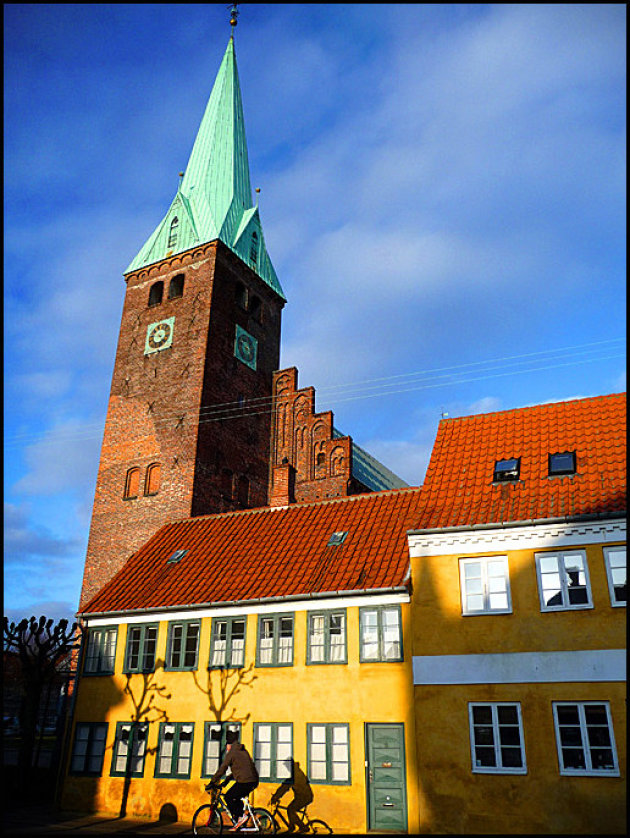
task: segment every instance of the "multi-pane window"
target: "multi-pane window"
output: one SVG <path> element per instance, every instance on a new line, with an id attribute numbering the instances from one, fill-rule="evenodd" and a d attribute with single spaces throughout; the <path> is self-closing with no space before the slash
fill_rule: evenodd
<path id="1" fill-rule="evenodd" d="M 86 656 L 84 666 L 84 674 L 113 674 L 115 662 L 117 631 L 116 627 L 89 628 Z"/>
<path id="2" fill-rule="evenodd" d="M 158 632 L 158 624 L 149 625 L 141 624 L 139 625 L 129 625 L 127 632 L 127 640 L 124 671 L 128 673 L 137 672 L 153 672 L 155 669 L 156 651 Z"/>
<path id="3" fill-rule="evenodd" d="M 403 660 L 402 647 L 401 615 L 399 606 L 388 607 L 384 606 L 366 607 L 360 609 L 360 662 L 381 661 L 399 661 Z"/>
<path id="4" fill-rule="evenodd" d="M 226 733 L 229 731 L 237 731 L 240 735 L 241 723 L 210 722 L 206 722 L 204 726 L 204 748 L 202 769 L 201 776 L 206 777 L 213 776 L 218 769 L 226 749 Z"/>
<path id="5" fill-rule="evenodd" d="M 293 665 L 293 635 L 294 617 L 292 613 L 283 615 L 261 616 L 258 621 L 258 646 L 257 665 L 262 666 L 270 666 Z"/>
<path id="6" fill-rule="evenodd" d="M 472 763 L 472 772 L 489 773 L 526 773 L 526 768 L 520 707 L 519 703 L 469 703 L 469 716 Z"/>
<path id="7" fill-rule="evenodd" d="M 111 776 L 133 776 L 138 777 L 143 775 L 146 752 L 146 743 L 148 735 L 148 723 L 118 722 L 116 729 L 116 736 L 113 748 L 111 771 Z"/>
<path id="8" fill-rule="evenodd" d="M 507 556 L 495 556 L 460 560 L 460 576 L 462 611 L 464 615 L 477 614 L 508 613 L 512 612 L 510 593 L 508 563 Z"/>
<path id="9" fill-rule="evenodd" d="M 319 613 L 309 613 L 308 618 L 308 643 L 307 662 L 312 664 L 319 663 L 347 663 L 346 626 L 346 615 L 345 611 L 331 611 Z"/>
<path id="10" fill-rule="evenodd" d="M 168 239 L 167 246 L 169 248 L 173 247 L 177 244 L 177 240 L 179 223 L 178 217 L 177 216 L 173 218 L 170 226 Z"/>
<path id="11" fill-rule="evenodd" d="M 200 627 L 200 623 L 196 621 L 178 621 L 169 623 L 166 668 L 170 670 L 190 670 L 197 668 L 197 661 Z"/>
<path id="12" fill-rule="evenodd" d="M 292 778 L 293 766 L 292 723 L 254 723 L 254 759 L 261 781 L 280 782 Z"/>
<path id="13" fill-rule="evenodd" d="M 603 548 L 612 606 L 626 606 L 626 582 L 627 578 L 626 557 L 626 545 L 606 547 Z"/>
<path id="14" fill-rule="evenodd" d="M 102 770 L 108 724 L 100 723 L 77 723 L 76 727 L 69 773 L 94 776 L 99 776 Z"/>
<path id="15" fill-rule="evenodd" d="M 226 617 L 228 618 L 213 618 L 212 623 L 212 629 L 209 668 L 238 668 L 244 665 L 246 618 Z"/>
<path id="16" fill-rule="evenodd" d="M 182 723 L 162 722 L 160 726 L 159 739 L 155 773 L 155 777 L 190 778 L 194 728 L 194 723 Z"/>
<path id="17" fill-rule="evenodd" d="M 611 717 L 608 702 L 554 702 L 553 709 L 560 769 L 560 773 L 566 775 L 598 775 L 606 774 L 618 776 L 619 772 Z"/>
<path id="18" fill-rule="evenodd" d="M 307 728 L 308 766 L 308 775 L 310 782 L 333 784 L 350 784 L 350 776 L 349 726 L 345 724 L 308 724 Z"/>
<path id="19" fill-rule="evenodd" d="M 577 608 L 592 607 L 591 596 L 585 551 L 559 551 L 552 553 L 544 553 L 536 554 L 536 560 L 541 607 L 542 611 L 555 610 L 563 610 Z"/>

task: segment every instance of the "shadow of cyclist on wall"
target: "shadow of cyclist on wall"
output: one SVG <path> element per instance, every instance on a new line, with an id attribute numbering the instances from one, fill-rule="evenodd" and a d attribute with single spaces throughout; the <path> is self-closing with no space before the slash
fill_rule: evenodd
<path id="1" fill-rule="evenodd" d="M 271 798 L 271 803 L 278 803 L 284 795 L 293 790 L 293 798 L 287 807 L 287 812 L 289 824 L 287 832 L 307 832 L 309 828 L 298 814 L 313 802 L 313 793 L 307 777 L 300 767 L 299 762 L 289 758 L 284 762 L 290 772 L 290 776 L 274 793 Z"/>

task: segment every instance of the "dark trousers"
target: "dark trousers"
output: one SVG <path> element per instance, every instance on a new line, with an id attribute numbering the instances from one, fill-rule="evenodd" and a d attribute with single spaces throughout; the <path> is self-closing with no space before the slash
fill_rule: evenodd
<path id="1" fill-rule="evenodd" d="M 235 782 L 225 794 L 225 800 L 234 821 L 238 820 L 243 815 L 244 807 L 241 798 L 246 797 L 258 786 L 258 781 L 245 783 Z"/>

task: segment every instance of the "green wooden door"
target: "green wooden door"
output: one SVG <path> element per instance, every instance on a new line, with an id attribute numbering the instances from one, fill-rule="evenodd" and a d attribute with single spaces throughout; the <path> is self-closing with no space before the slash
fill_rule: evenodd
<path id="1" fill-rule="evenodd" d="M 407 828 L 407 806 L 404 738 L 404 724 L 366 724 L 367 790 L 368 828 L 372 830 L 406 832 Z"/>

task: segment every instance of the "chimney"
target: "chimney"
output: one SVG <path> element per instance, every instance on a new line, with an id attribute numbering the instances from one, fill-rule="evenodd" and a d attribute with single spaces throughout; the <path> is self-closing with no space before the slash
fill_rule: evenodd
<path id="1" fill-rule="evenodd" d="M 296 469 L 284 457 L 283 464 L 273 467 L 272 483 L 272 487 L 268 504 L 272 507 L 286 506 L 295 502 L 295 479 Z"/>

